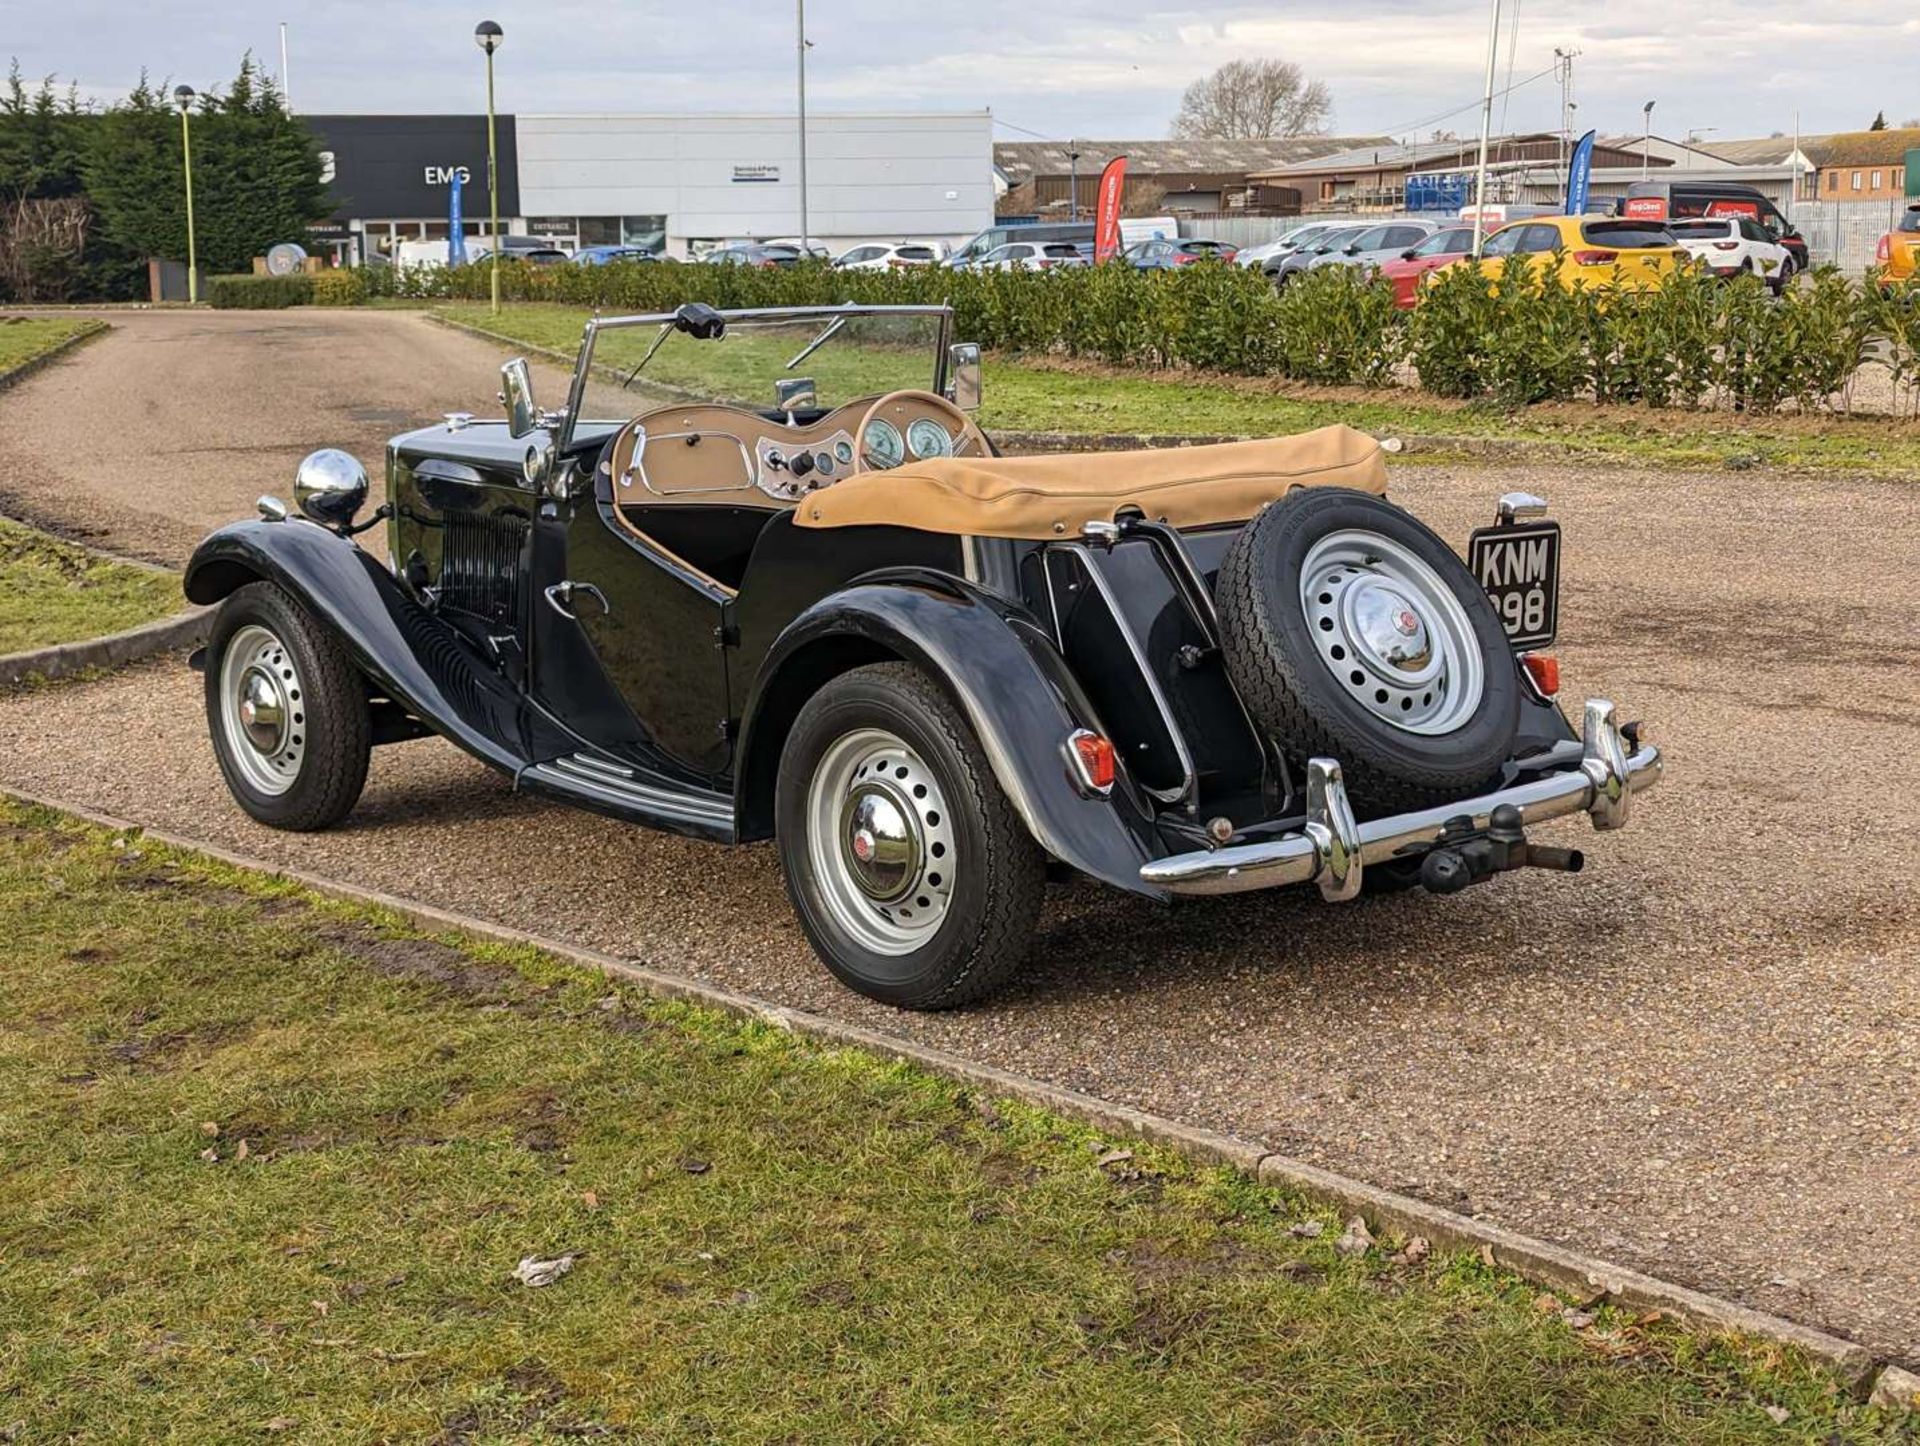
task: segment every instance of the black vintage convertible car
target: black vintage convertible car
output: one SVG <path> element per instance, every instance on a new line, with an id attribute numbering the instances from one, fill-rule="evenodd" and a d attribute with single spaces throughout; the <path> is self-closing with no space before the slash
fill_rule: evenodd
<path id="1" fill-rule="evenodd" d="M 457 415 L 389 443 L 386 501 L 363 523 L 367 474 L 343 452 L 313 453 L 294 478 L 298 518 L 274 498 L 202 543 L 185 578 L 193 602 L 222 603 L 201 666 L 212 742 L 233 796 L 255 819 L 289 830 L 324 829 L 354 807 L 373 747 L 435 732 L 511 777 L 520 790 L 718 843 L 774 838 L 803 928 L 830 970 L 857 991 L 908 1008 L 946 1008 L 982 997 L 1020 965 L 1050 871 L 1072 871 L 1156 901 L 1312 882 L 1335 902 L 1383 887 L 1448 892 L 1520 866 L 1578 869 L 1579 853 L 1529 842 L 1530 826 L 1577 811 L 1612 829 L 1661 770 L 1660 752 L 1598 700 L 1571 726 L 1555 702 L 1554 629 L 1561 538 L 1539 499 L 1512 493 L 1462 557 L 1387 498 L 1382 445 L 1343 426 L 1272 440 L 1130 452 L 1004 458 L 971 418 L 981 389 L 978 349 L 952 343 L 944 308 L 863 306 L 723 312 L 695 305 L 589 323 L 564 409 L 540 411 L 524 361 L 504 366 L 504 422 Z M 590 418 L 609 378 L 646 391 L 614 395 L 607 420 Z M 387 560 L 352 540 L 384 519 Z"/>

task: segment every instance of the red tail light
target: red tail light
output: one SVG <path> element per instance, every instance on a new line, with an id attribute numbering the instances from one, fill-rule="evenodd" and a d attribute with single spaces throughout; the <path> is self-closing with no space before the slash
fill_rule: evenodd
<path id="1" fill-rule="evenodd" d="M 1876 253 L 1876 260 L 1884 263 L 1891 260 L 1891 252 L 1892 236 L 1890 232 L 1882 235 L 1877 244 Z"/>
<path id="2" fill-rule="evenodd" d="M 1559 670 L 1557 658 L 1550 654 L 1530 652 L 1522 654 L 1520 659 L 1536 689 L 1545 698 L 1557 695 L 1560 685 Z"/>
<path id="3" fill-rule="evenodd" d="M 1088 730 L 1081 729 L 1068 736 L 1069 757 L 1079 781 L 1088 792 L 1104 795 L 1112 790 L 1116 775 L 1115 749 L 1111 741 Z"/>
<path id="4" fill-rule="evenodd" d="M 1739 249 L 1739 243 L 1735 241 L 1717 241 L 1713 243 L 1714 249 L 1721 251 L 1735 251 Z"/>
<path id="5" fill-rule="evenodd" d="M 1578 265 L 1591 266 L 1611 265 L 1618 261 L 1618 252 L 1614 251 L 1586 249 L 1573 252 L 1573 259 Z"/>

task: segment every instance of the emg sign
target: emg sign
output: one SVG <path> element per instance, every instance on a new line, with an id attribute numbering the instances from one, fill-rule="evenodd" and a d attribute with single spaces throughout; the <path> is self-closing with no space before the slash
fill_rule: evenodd
<path id="1" fill-rule="evenodd" d="M 329 188 L 335 220 L 438 219 L 447 215 L 448 191 L 457 177 L 466 189 L 469 204 L 486 209 L 487 132 L 485 115 L 358 115 L 303 117 L 334 160 Z M 499 212 L 503 216 L 517 215 L 519 208 L 516 132 L 512 116 L 498 117 Z"/>

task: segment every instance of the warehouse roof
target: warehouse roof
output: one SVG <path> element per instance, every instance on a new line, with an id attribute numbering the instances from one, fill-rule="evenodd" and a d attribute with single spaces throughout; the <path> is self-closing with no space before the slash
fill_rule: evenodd
<path id="1" fill-rule="evenodd" d="M 997 142 L 994 147 L 994 159 L 1016 186 L 1037 175 L 1064 176 L 1073 168 L 1069 149 L 1079 151 L 1079 169 L 1083 174 L 1101 169 L 1116 155 L 1127 153 L 1132 174 L 1244 175 L 1310 160 L 1359 146 L 1388 144 L 1386 137 L 1312 135 L 1242 140 L 1198 139 L 1131 141 L 1078 140 Z"/>

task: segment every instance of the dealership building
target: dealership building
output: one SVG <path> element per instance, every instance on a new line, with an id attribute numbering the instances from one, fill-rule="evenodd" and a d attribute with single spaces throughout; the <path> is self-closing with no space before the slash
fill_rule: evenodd
<path id="1" fill-rule="evenodd" d="M 683 259 L 725 242 L 797 236 L 801 231 L 800 150 L 796 119 L 790 115 L 520 115 L 495 117 L 500 216 L 506 233 L 548 237 L 563 248 L 628 243 Z M 809 115 L 806 126 L 808 235 L 833 249 L 867 240 L 963 240 L 992 223 L 995 199 L 991 116 L 981 112 Z M 448 236 L 453 184 L 460 177 L 465 234 L 483 234 L 488 215 L 485 115 L 320 115 L 303 117 L 318 137 L 335 212 L 314 229 L 315 241 L 341 260 L 392 252 L 400 242 L 442 240 Z"/>

